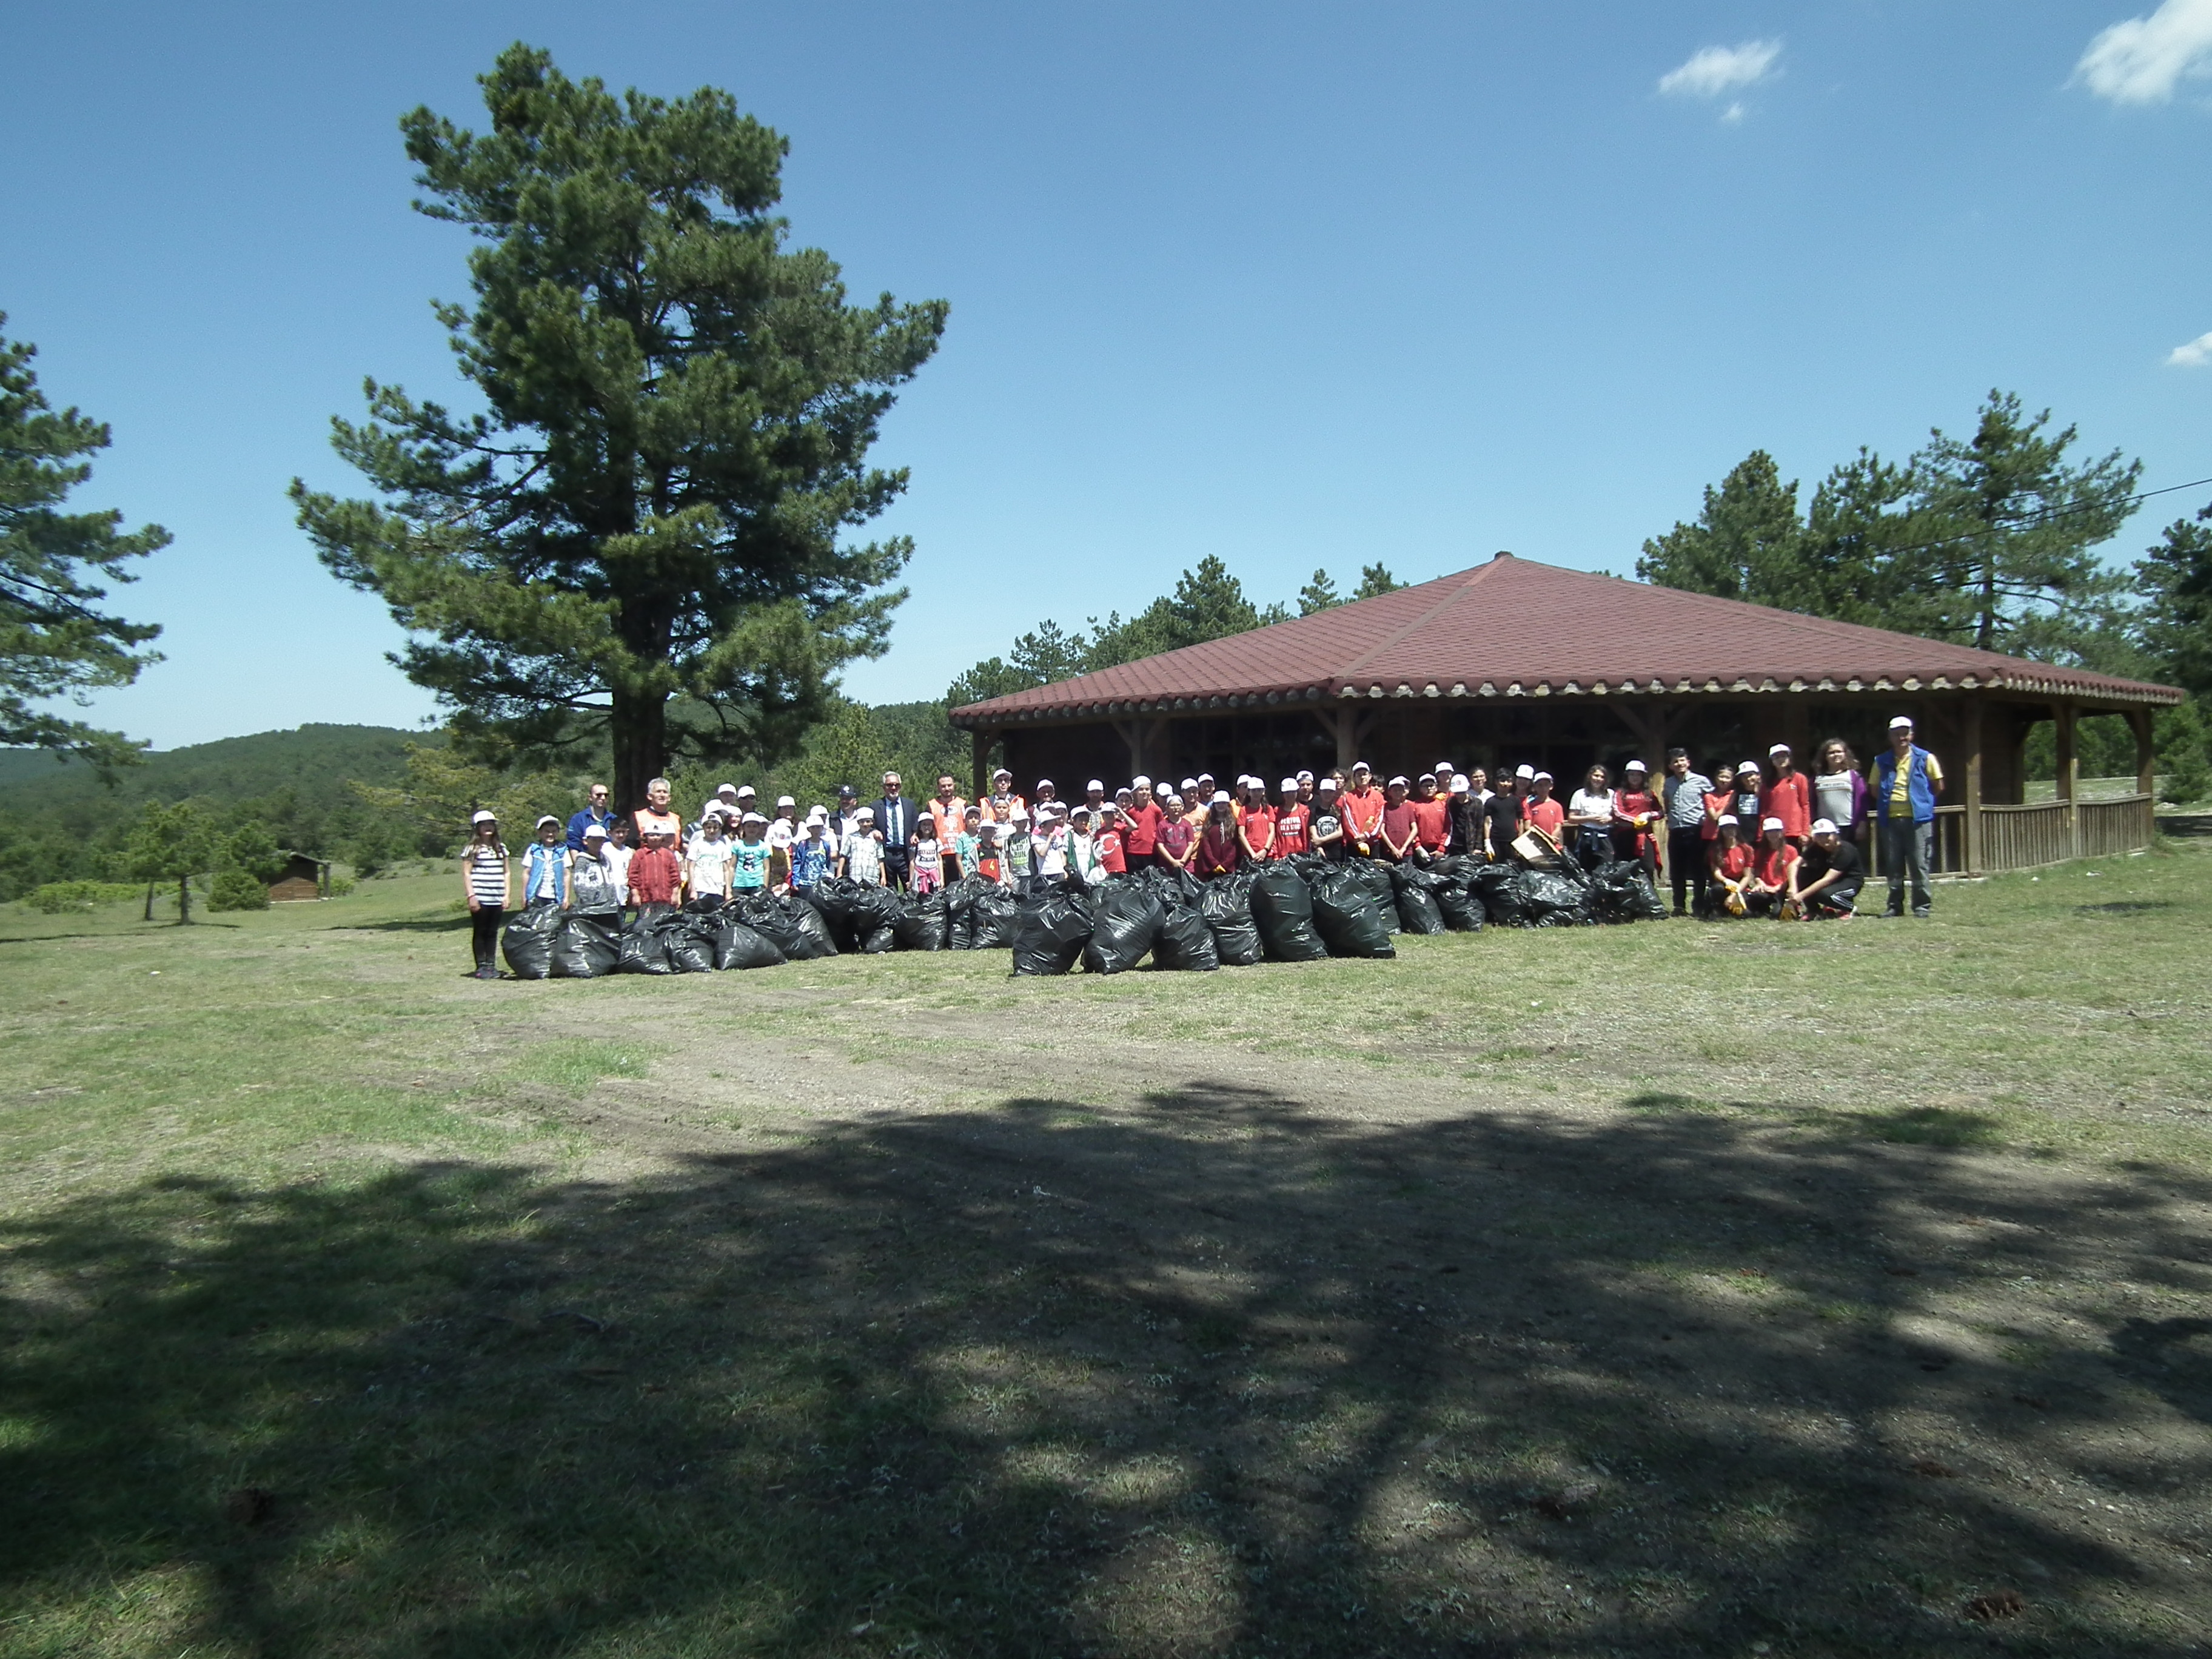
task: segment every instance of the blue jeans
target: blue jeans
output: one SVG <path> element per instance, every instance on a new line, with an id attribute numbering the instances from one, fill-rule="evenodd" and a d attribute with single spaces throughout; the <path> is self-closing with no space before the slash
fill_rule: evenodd
<path id="1" fill-rule="evenodd" d="M 1888 881 L 1888 911 L 1893 915 L 1903 914 L 1905 885 L 1910 875 L 1912 908 L 1915 915 L 1926 915 L 1931 906 L 1929 876 L 1934 856 L 1934 822 L 1907 823 L 1884 817 L 1876 821 L 1881 857 Z"/>

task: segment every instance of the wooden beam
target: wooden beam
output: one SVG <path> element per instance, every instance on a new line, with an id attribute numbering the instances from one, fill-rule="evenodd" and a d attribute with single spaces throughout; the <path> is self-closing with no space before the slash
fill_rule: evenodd
<path id="1" fill-rule="evenodd" d="M 2155 796 L 2155 763 L 2153 710 L 2139 706 L 2127 711 L 2127 718 L 2135 738 L 2136 751 L 2136 793 L 2147 796 Z"/>
<path id="2" fill-rule="evenodd" d="M 1960 705 L 1959 722 L 1962 744 L 1966 752 L 1964 791 L 1964 859 L 1968 874 L 1979 874 L 1983 861 L 1984 709 L 1979 699 L 1970 697 Z"/>
<path id="3" fill-rule="evenodd" d="M 996 736 L 995 732 L 977 726 L 971 731 L 972 765 L 974 793 L 971 799 L 981 799 L 988 793 L 990 779 L 988 775 L 989 750 Z"/>
<path id="4" fill-rule="evenodd" d="M 2076 735 L 2076 708 L 2071 702 L 2063 701 L 2053 703 L 2056 761 L 2055 772 L 2055 798 L 2065 805 L 2064 830 L 2069 856 L 2079 857 L 2081 850 L 2078 806 L 2079 769 Z"/>

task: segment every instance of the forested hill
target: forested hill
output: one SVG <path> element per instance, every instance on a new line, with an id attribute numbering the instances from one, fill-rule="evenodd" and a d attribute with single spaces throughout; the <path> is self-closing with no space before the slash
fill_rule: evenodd
<path id="1" fill-rule="evenodd" d="M 46 818 L 58 811 L 82 811 L 103 818 L 154 798 L 167 802 L 194 797 L 221 803 L 264 798 L 286 792 L 335 804 L 348 797 L 350 780 L 377 785 L 393 785 L 404 775 L 404 744 L 442 743 L 442 734 L 369 726 L 307 725 L 294 729 L 258 733 L 148 754 L 143 764 L 118 772 L 112 788 L 85 764 L 58 763 L 41 750 L 0 750 L 0 784 L 9 816 Z"/>

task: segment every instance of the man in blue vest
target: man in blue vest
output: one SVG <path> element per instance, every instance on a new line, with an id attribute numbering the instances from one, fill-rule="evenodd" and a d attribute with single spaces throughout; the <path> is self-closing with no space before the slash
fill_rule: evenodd
<path id="1" fill-rule="evenodd" d="M 1889 722 L 1890 751 L 1876 757 L 1869 772 L 1870 792 L 1867 807 L 1877 824 L 1880 855 L 1888 879 L 1888 916 L 1902 916 L 1906 880 L 1910 878 L 1913 915 L 1924 920 L 1930 913 L 1929 872 L 1933 861 L 1936 810 L 1944 781 L 1936 757 L 1914 743 L 1914 724 L 1909 717 L 1899 715 Z"/>

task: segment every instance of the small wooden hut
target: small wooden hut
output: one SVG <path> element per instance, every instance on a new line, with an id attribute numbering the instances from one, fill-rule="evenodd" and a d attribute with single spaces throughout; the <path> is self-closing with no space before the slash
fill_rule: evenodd
<path id="1" fill-rule="evenodd" d="M 272 902 L 309 901 L 327 897 L 329 864 L 301 854 L 289 854 L 283 872 L 268 885 L 268 896 Z"/>

